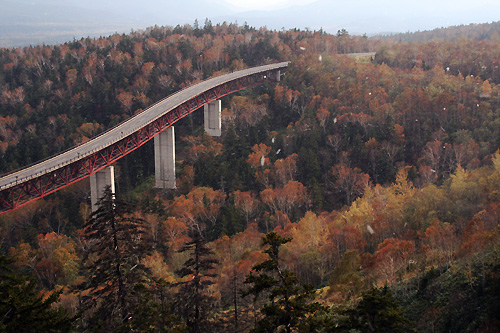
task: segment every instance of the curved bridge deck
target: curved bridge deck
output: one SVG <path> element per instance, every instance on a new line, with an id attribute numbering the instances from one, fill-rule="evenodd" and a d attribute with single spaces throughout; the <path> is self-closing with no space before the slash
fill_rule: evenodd
<path id="1" fill-rule="evenodd" d="M 17 171 L 0 176 L 0 214 L 14 209 L 49 194 L 89 176 L 106 167 L 127 154 L 141 146 L 163 130 L 171 126 L 177 121 L 208 103 L 234 92 L 270 81 L 279 81 L 280 70 L 286 69 L 288 62 L 284 62 L 245 69 L 215 77 L 188 87 L 154 104 L 140 113 L 134 116 L 87 142 L 40 162 Z"/>

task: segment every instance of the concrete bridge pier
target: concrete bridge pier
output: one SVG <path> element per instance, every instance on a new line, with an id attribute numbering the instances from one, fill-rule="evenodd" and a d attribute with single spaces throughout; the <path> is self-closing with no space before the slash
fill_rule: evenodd
<path id="1" fill-rule="evenodd" d="M 204 105 L 204 120 L 205 130 L 209 136 L 221 136 L 221 100 L 216 100 Z"/>
<path id="2" fill-rule="evenodd" d="M 155 187 L 165 189 L 176 189 L 175 168 L 175 139 L 174 128 L 172 125 L 154 137 L 155 165 Z"/>
<path id="3" fill-rule="evenodd" d="M 112 193 L 115 193 L 114 170 L 114 166 L 109 166 L 95 173 L 90 175 L 91 197 L 91 204 L 92 212 L 96 211 L 99 207 L 97 204 L 98 200 L 104 195 L 104 191 L 107 186 L 110 186 Z"/>

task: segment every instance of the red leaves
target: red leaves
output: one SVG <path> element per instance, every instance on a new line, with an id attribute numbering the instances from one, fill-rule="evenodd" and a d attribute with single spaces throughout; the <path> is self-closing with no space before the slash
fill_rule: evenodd
<path id="1" fill-rule="evenodd" d="M 448 264 L 453 260 L 454 254 L 458 244 L 454 226 L 447 223 L 443 223 L 436 219 L 432 223 L 432 225 L 426 229 L 424 240 L 429 248 L 426 254 L 428 261 L 436 261 L 437 264 Z"/>
<path id="2" fill-rule="evenodd" d="M 375 265 L 381 277 L 392 284 L 396 282 L 398 276 L 403 277 L 407 270 L 409 258 L 415 251 L 415 246 L 413 242 L 396 238 L 388 238 L 378 245 L 377 249 L 374 254 L 375 260 Z"/>
<path id="3" fill-rule="evenodd" d="M 202 187 L 198 187 L 189 192 L 187 195 L 182 195 L 176 198 L 172 205 L 171 210 L 172 214 L 183 219 L 184 223 L 190 227 L 194 227 L 200 230 L 204 228 L 205 223 L 209 223 L 214 224 L 218 218 L 221 205 L 225 201 L 226 196 L 223 192 L 214 190 L 212 188 Z"/>
<path id="4" fill-rule="evenodd" d="M 375 253 L 376 260 L 380 262 L 388 259 L 392 261 L 404 261 L 409 259 L 410 255 L 415 252 L 415 246 L 413 242 L 405 240 L 401 240 L 396 238 L 387 238 L 380 244 L 379 244 Z"/>
<path id="5" fill-rule="evenodd" d="M 297 181 L 290 181 L 282 188 L 273 189 L 271 188 L 266 189 L 261 192 L 260 195 L 262 202 L 268 206 L 273 212 L 280 211 L 288 215 L 291 211 L 293 207 L 300 206 L 304 205 L 308 200 L 307 191 L 304 185 Z"/>
<path id="6" fill-rule="evenodd" d="M 370 185 L 370 180 L 369 175 L 364 173 L 358 167 L 352 168 L 349 167 L 343 163 L 333 166 L 330 172 L 333 176 L 335 180 L 333 183 L 334 188 L 341 192 L 345 195 L 347 204 L 349 205 L 353 202 L 355 198 L 363 193 L 366 187 Z"/>

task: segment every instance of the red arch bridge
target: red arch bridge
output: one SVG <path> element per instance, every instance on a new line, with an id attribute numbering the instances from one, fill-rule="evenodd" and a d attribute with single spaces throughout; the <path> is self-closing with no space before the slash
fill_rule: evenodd
<path id="1" fill-rule="evenodd" d="M 211 135 L 220 137 L 220 98 L 229 94 L 270 81 L 279 81 L 283 70 L 287 68 L 288 62 L 278 63 L 250 68 L 214 77 L 191 86 L 171 95 L 147 108 L 143 111 L 87 142 L 25 168 L 0 176 L 0 214 L 13 210 L 80 180 L 90 176 L 92 207 L 95 211 L 97 201 L 105 187 L 109 185 L 114 191 L 114 173 L 112 163 L 154 138 L 155 144 L 155 188 L 175 188 L 175 158 L 174 123 L 203 106 L 205 114 L 205 130 Z"/>

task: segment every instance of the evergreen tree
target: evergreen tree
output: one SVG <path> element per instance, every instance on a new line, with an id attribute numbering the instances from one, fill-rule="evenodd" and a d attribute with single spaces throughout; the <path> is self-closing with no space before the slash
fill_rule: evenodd
<path id="1" fill-rule="evenodd" d="M 361 270 L 361 257 L 358 250 L 347 250 L 333 271 L 329 281 L 329 286 L 328 293 L 339 292 L 347 299 L 356 297 L 361 290 L 363 290 L 366 284 L 362 279 Z"/>
<path id="2" fill-rule="evenodd" d="M 342 328 L 349 332 L 355 329 L 370 332 L 417 332 L 412 327 L 412 323 L 403 315 L 403 310 L 388 288 L 385 287 L 381 289 L 373 288 L 364 293 L 361 300 L 354 309 L 349 309 L 344 312 L 347 317 L 346 325 Z"/>
<path id="3" fill-rule="evenodd" d="M 133 290 L 140 295 L 139 303 L 130 321 L 130 327 L 139 332 L 169 332 L 178 329 L 183 332 L 184 326 L 177 316 L 173 315 L 171 311 L 172 303 L 169 299 L 169 295 L 171 290 L 171 284 L 161 278 L 151 281 L 149 285 L 139 284 Z"/>
<path id="4" fill-rule="evenodd" d="M 282 267 L 279 260 L 279 250 L 280 246 L 291 241 L 291 238 L 284 238 L 273 232 L 272 232 L 263 237 L 263 246 L 270 245 L 264 252 L 269 255 L 269 259 L 261 263 L 254 266 L 253 269 L 257 274 L 251 272 L 246 278 L 245 283 L 253 285 L 250 288 L 243 292 L 243 296 L 253 295 L 256 300 L 263 292 L 268 295 L 269 300 L 260 311 L 263 317 L 257 324 L 253 332 L 291 332 L 298 329 L 304 331 L 309 330 L 313 324 L 312 320 L 313 314 L 319 311 L 323 308 L 318 302 L 311 302 L 315 297 L 315 293 L 310 286 L 301 285 L 294 273 L 289 270 Z"/>
<path id="5" fill-rule="evenodd" d="M 44 299 L 36 288 L 36 281 L 31 277 L 19 275 L 15 273 L 11 266 L 13 260 L 1 254 L 0 259 L 0 332 L 67 332 L 71 331 L 73 319 L 69 317 L 65 310 L 61 308 L 54 308 L 53 306 L 59 299 L 62 290 L 54 292 Z"/>
<path id="6" fill-rule="evenodd" d="M 195 232 L 191 241 L 186 242 L 179 252 L 190 252 L 189 258 L 181 269 L 175 272 L 180 278 L 189 277 L 183 281 L 178 283 L 179 288 L 174 305 L 175 312 L 185 320 L 190 332 L 205 332 L 210 331 L 208 319 L 214 306 L 214 298 L 208 292 L 208 287 L 214 283 L 213 279 L 216 275 L 212 273 L 219 261 L 213 258 L 214 253 L 207 245 L 205 240 L 199 233 Z"/>
<path id="7" fill-rule="evenodd" d="M 141 263 L 141 259 L 149 252 L 144 241 L 145 220 L 131 217 L 132 207 L 128 204 L 115 198 L 109 187 L 105 191 L 103 197 L 98 201 L 99 208 L 93 212 L 84 229 L 84 238 L 88 246 L 83 262 L 89 274 L 88 281 L 79 288 L 89 291 L 82 299 L 85 310 L 91 308 L 97 310 L 89 324 L 91 328 L 99 329 L 114 328 L 127 325 L 128 320 L 134 311 L 138 301 L 134 291 L 134 287 L 145 280 L 149 270 Z"/>

